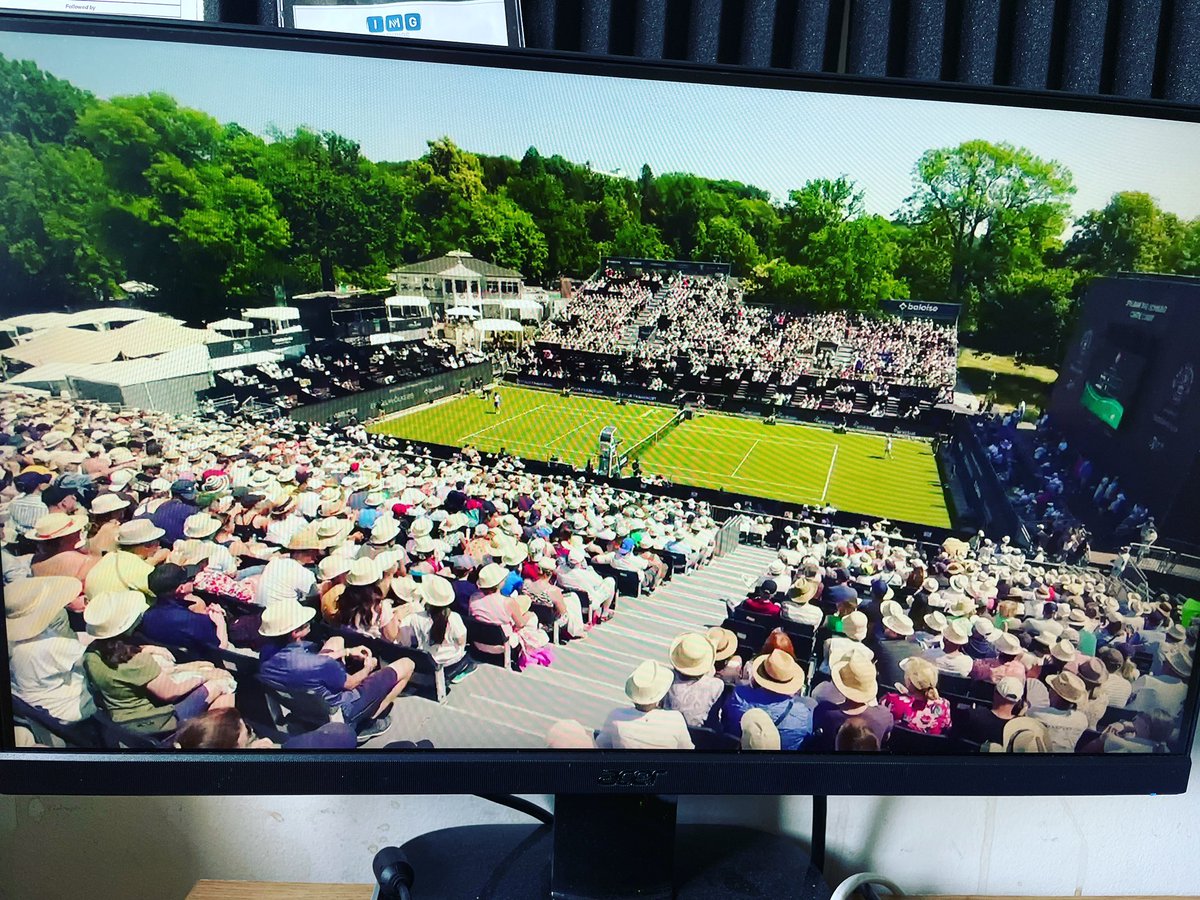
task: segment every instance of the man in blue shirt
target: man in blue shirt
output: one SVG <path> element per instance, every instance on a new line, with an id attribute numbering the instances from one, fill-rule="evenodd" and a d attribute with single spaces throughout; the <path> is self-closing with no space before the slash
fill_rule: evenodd
<path id="1" fill-rule="evenodd" d="M 813 717 L 809 699 L 799 696 L 805 685 L 804 671 L 794 657 L 782 650 L 774 649 L 769 655 L 759 656 L 750 665 L 751 684 L 736 686 L 725 702 L 722 719 L 724 732 L 737 737 L 741 737 L 741 719 L 746 712 L 755 708 L 764 709 L 779 732 L 782 750 L 798 750 L 813 731 Z"/>
<path id="2" fill-rule="evenodd" d="M 380 733 L 388 727 L 387 713 L 393 702 L 403 691 L 414 670 L 412 660 L 401 659 L 380 667 L 378 659 L 365 647 L 346 648 L 344 638 L 333 636 L 320 647 L 306 640 L 315 610 L 290 599 L 270 603 L 264 612 L 259 634 L 271 640 L 261 652 L 260 678 L 266 684 L 289 692 L 310 694 L 324 700 L 331 708 L 340 710 L 346 723 L 356 727 L 360 738 Z M 351 674 L 345 660 L 355 657 L 362 661 L 361 669 Z"/>
<path id="3" fill-rule="evenodd" d="M 139 629 L 145 638 L 152 644 L 193 649 L 212 647 L 229 648 L 229 644 L 225 613 L 218 604 L 206 605 L 191 594 L 191 572 L 176 564 L 164 563 L 156 567 L 147 577 L 147 586 L 156 599 L 143 616 Z"/>

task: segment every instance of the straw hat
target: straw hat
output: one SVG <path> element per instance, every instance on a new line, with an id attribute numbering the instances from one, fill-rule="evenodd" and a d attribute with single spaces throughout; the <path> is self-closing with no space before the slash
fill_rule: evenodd
<path id="1" fill-rule="evenodd" d="M 938 668 L 930 661 L 920 656 L 912 656 L 901 661 L 900 666 L 904 673 L 906 686 L 915 691 L 924 693 L 937 687 L 938 681 Z"/>
<path id="2" fill-rule="evenodd" d="M 969 642 L 971 627 L 969 623 L 964 619 L 957 619 L 950 622 L 943 630 L 943 641 L 961 646 L 965 645 Z"/>
<path id="3" fill-rule="evenodd" d="M 750 664 L 750 674 L 753 682 L 768 691 L 785 696 L 793 696 L 803 689 L 805 684 L 805 674 L 803 669 L 791 654 L 776 648 L 770 654 L 758 656 Z"/>
<path id="4" fill-rule="evenodd" d="M 290 634 L 301 628 L 313 619 L 315 612 L 313 608 L 305 606 L 292 598 L 268 604 L 264 611 L 258 633 L 265 637 L 279 637 Z"/>
<path id="5" fill-rule="evenodd" d="M 39 541 L 55 540 L 75 534 L 81 531 L 81 521 L 65 513 L 50 513 L 40 518 L 33 529 L 26 532 L 26 537 L 32 540 Z"/>
<path id="6" fill-rule="evenodd" d="M 999 633 L 994 643 L 999 654 L 1010 656 L 1019 656 L 1023 654 L 1024 650 L 1018 639 L 1015 635 L 1005 632 Z"/>
<path id="7" fill-rule="evenodd" d="M 1069 664 L 1075 660 L 1076 656 L 1076 650 L 1068 640 L 1060 640 L 1055 643 L 1051 649 L 1050 655 L 1061 662 Z"/>
<path id="8" fill-rule="evenodd" d="M 426 606 L 435 607 L 447 607 L 453 604 L 455 597 L 453 586 L 450 581 L 441 576 L 426 574 L 419 583 L 418 593 Z"/>
<path id="9" fill-rule="evenodd" d="M 1048 679 L 1047 683 L 1048 687 L 1064 700 L 1074 705 L 1078 705 L 1087 699 L 1087 692 L 1083 681 L 1076 675 L 1068 671 L 1063 671 Z"/>
<path id="10" fill-rule="evenodd" d="M 935 633 L 942 633 L 948 625 L 948 621 L 943 613 L 936 611 L 924 615 L 923 620 L 925 626 Z"/>
<path id="11" fill-rule="evenodd" d="M 105 639 L 119 636 L 131 630 L 147 608 L 146 596 L 138 590 L 102 592 L 90 600 L 84 612 L 87 633 L 97 639 Z"/>
<path id="12" fill-rule="evenodd" d="M 205 539 L 217 533 L 220 529 L 222 524 L 220 520 L 205 513 L 197 513 L 184 520 L 184 537 L 196 539 Z"/>
<path id="13" fill-rule="evenodd" d="M 914 626 L 912 621 L 909 617 L 902 614 L 887 615 L 883 620 L 883 624 L 885 628 L 893 632 L 902 636 L 911 636 L 914 632 Z"/>
<path id="14" fill-rule="evenodd" d="M 151 520 L 143 518 L 138 518 L 122 524 L 118 530 L 117 541 L 120 546 L 134 546 L 153 542 L 162 538 L 165 534 L 164 530 L 155 526 Z"/>
<path id="15" fill-rule="evenodd" d="M 12 642 L 24 640 L 38 635 L 47 627 L 57 614 L 82 593 L 83 585 L 78 579 L 66 576 L 39 576 L 19 579 L 5 586 L 4 592 L 7 639 Z"/>
<path id="16" fill-rule="evenodd" d="M 372 558 L 363 557 L 353 561 L 346 580 L 347 585 L 362 586 L 372 585 L 379 581 L 381 574 L 378 563 Z"/>
<path id="17" fill-rule="evenodd" d="M 904 615 L 905 611 L 902 605 L 898 602 L 894 600 L 885 600 L 880 603 L 879 610 L 882 617 L 885 618 L 892 616 Z"/>
<path id="18" fill-rule="evenodd" d="M 878 692 L 877 677 L 875 665 L 864 654 L 852 654 L 846 659 L 831 669 L 832 681 L 845 698 L 853 702 L 860 703 L 868 703 L 876 699 Z"/>
<path id="19" fill-rule="evenodd" d="M 625 686 L 625 693 L 635 705 L 655 705 L 666 695 L 674 680 L 674 674 L 672 669 L 654 660 L 647 660 L 637 666 L 627 680 Z"/>
<path id="20" fill-rule="evenodd" d="M 117 494 L 113 493 L 108 493 L 99 495 L 92 503 L 90 509 L 91 513 L 95 515 L 102 515 L 114 512 L 120 509 L 126 508 L 130 505 L 129 501 Z"/>
<path id="21" fill-rule="evenodd" d="M 769 714 L 763 708 L 755 707 L 746 711 L 739 722 L 742 731 L 741 742 L 742 748 L 748 750 L 781 750 L 781 738 L 777 727 Z"/>
<path id="22" fill-rule="evenodd" d="M 384 516 L 376 520 L 372 527 L 369 542 L 374 545 L 382 545 L 394 540 L 398 536 L 400 531 L 398 522 L 390 516 Z"/>
<path id="23" fill-rule="evenodd" d="M 673 666 L 680 674 L 688 676 L 703 676 L 713 672 L 715 657 L 714 647 L 704 634 L 686 633 L 676 637 L 669 647 L 669 657 Z"/>
<path id="24" fill-rule="evenodd" d="M 518 566 L 528 558 L 528 551 L 524 545 L 517 544 L 506 549 L 502 555 L 502 561 L 504 566 L 512 568 Z"/>
<path id="25" fill-rule="evenodd" d="M 716 662 L 728 659 L 737 653 L 738 639 L 735 633 L 728 629 L 718 626 L 713 626 L 708 629 L 706 636 L 714 648 L 714 658 Z"/>
<path id="26" fill-rule="evenodd" d="M 857 610 L 847 615 L 842 621 L 843 633 L 848 639 L 859 641 L 863 640 L 867 635 L 869 627 L 869 620 L 865 614 Z"/>
<path id="27" fill-rule="evenodd" d="M 817 584 L 811 580 L 804 579 L 792 587 L 787 594 L 789 601 L 799 604 L 807 604 L 816 596 L 817 590 Z"/>
<path id="28" fill-rule="evenodd" d="M 351 570 L 354 560 L 352 556 L 334 553 L 325 557 L 320 561 L 318 568 L 321 578 L 325 580 L 331 580 L 347 573 Z"/>
<path id="29" fill-rule="evenodd" d="M 509 572 L 503 567 L 494 563 L 490 563 L 482 568 L 479 573 L 477 580 L 478 587 L 482 590 L 490 590 L 499 587 L 507 579 Z"/>

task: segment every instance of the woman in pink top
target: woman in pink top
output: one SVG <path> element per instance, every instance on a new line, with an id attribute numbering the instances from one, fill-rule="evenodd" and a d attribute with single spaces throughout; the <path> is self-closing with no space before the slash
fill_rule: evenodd
<path id="1" fill-rule="evenodd" d="M 882 698 L 881 704 L 889 710 L 898 726 L 921 733 L 939 735 L 949 731 L 951 724 L 951 712 L 949 702 L 940 696 L 937 690 L 938 670 L 934 664 L 923 658 L 914 656 L 901 661 L 905 674 L 905 685 L 897 692 L 889 693 Z"/>

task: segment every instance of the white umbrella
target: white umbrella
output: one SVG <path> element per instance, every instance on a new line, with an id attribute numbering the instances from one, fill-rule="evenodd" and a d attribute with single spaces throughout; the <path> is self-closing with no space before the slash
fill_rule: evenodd
<path id="1" fill-rule="evenodd" d="M 479 318 L 482 314 L 477 308 L 462 305 L 452 307 L 446 310 L 446 315 L 449 316 L 473 318 Z"/>

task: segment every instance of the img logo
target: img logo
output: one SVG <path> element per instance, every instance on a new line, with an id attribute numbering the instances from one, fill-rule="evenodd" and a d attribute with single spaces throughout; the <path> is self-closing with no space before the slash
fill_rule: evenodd
<path id="1" fill-rule="evenodd" d="M 366 20 L 369 33 L 377 33 L 411 31 L 420 31 L 422 26 L 420 13 L 390 14 L 386 16 L 369 16 Z"/>

